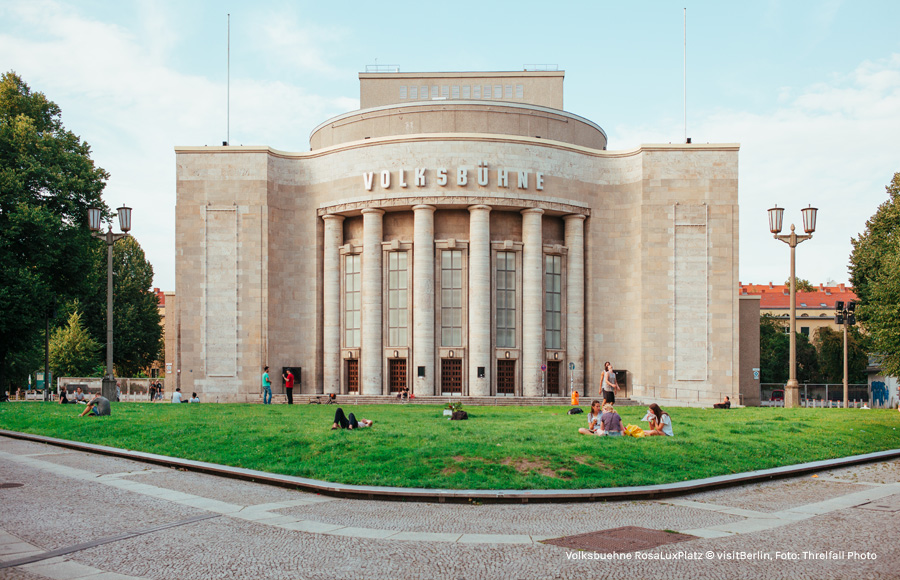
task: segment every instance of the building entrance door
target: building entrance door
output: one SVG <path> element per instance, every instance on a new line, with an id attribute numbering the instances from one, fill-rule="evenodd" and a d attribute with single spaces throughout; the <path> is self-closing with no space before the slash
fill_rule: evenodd
<path id="1" fill-rule="evenodd" d="M 547 395 L 560 395 L 560 361 L 547 361 Z"/>
<path id="2" fill-rule="evenodd" d="M 407 359 L 389 359 L 389 388 L 391 393 L 395 393 L 398 392 L 407 385 Z"/>
<path id="3" fill-rule="evenodd" d="M 347 370 L 347 379 L 348 393 L 359 393 L 359 363 L 358 359 L 346 360 Z"/>
<path id="4" fill-rule="evenodd" d="M 515 360 L 497 360 L 497 395 L 515 395 Z"/>
<path id="5" fill-rule="evenodd" d="M 441 359 L 441 390 L 442 394 L 461 394 L 462 386 L 462 359 Z"/>

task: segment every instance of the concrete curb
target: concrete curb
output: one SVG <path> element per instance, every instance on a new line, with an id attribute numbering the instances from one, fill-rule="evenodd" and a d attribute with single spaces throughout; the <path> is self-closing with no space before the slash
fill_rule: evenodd
<path id="1" fill-rule="evenodd" d="M 768 469 L 658 485 L 568 490 L 466 490 L 350 485 L 252 470 L 60 439 L 12 431 L 0 430 L 0 436 L 64 447 L 81 451 L 107 455 L 170 467 L 301 490 L 331 496 L 357 499 L 436 502 L 466 502 L 470 500 L 513 503 L 615 501 L 662 498 L 718 488 L 782 478 L 864 463 L 900 458 L 900 449 L 889 450 L 860 455 Z"/>

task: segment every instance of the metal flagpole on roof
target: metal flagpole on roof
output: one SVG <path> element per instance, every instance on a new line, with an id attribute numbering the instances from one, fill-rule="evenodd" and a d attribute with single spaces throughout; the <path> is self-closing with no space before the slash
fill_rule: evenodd
<path id="1" fill-rule="evenodd" d="M 684 108 L 683 112 L 684 118 L 684 142 L 687 143 L 687 135 L 686 112 L 686 6 L 684 9 L 684 27 L 683 70 L 683 98 Z"/>
<path id="2" fill-rule="evenodd" d="M 227 126 L 226 133 L 226 145 L 230 145 L 230 12 L 227 16 L 227 89 L 226 122 Z"/>

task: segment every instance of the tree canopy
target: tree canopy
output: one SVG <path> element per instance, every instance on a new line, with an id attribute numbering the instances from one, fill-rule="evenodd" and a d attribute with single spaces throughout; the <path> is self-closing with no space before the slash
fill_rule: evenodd
<path id="1" fill-rule="evenodd" d="M 92 375 L 97 363 L 97 356 L 100 346 L 83 326 L 80 314 L 76 311 L 70 315 L 67 325 L 58 329 L 54 332 L 50 342 L 50 366 L 53 376 L 59 377 L 64 376 L 83 377 Z"/>
<path id="2" fill-rule="evenodd" d="M 113 246 L 113 288 L 114 362 L 117 376 L 135 376 L 156 360 L 159 354 L 162 331 L 157 297 L 152 291 L 153 269 L 140 245 L 134 237 L 129 236 L 115 242 Z M 94 290 L 86 300 L 85 309 L 91 334 L 102 345 L 106 345 L 107 283 L 107 245 L 98 243 L 93 252 L 93 264 L 89 277 L 93 282 L 91 286 Z"/>
<path id="3" fill-rule="evenodd" d="M 859 299 L 857 318 L 871 338 L 871 349 L 880 356 L 883 370 L 887 375 L 900 376 L 900 173 L 895 173 L 891 182 L 886 188 L 888 199 L 879 206 L 875 213 L 867 222 L 865 231 L 852 240 L 853 249 L 850 258 L 850 280 Z"/>
<path id="4" fill-rule="evenodd" d="M 796 282 L 795 289 L 798 292 L 812 292 L 816 291 L 816 289 L 809 280 L 798 278 L 796 278 Z M 788 277 L 785 282 L 785 286 L 790 286 L 791 277 Z"/>
<path id="5" fill-rule="evenodd" d="M 89 271 L 91 239 L 86 222 L 87 208 L 92 206 L 106 209 L 101 197 L 108 175 L 102 168 L 96 167 L 90 156 L 90 146 L 63 126 L 60 108 L 41 93 L 35 92 L 14 72 L 7 72 L 0 78 L 0 305 L 0 389 L 6 389 L 7 358 L 31 349 L 54 305 L 82 293 L 85 285 L 84 272 Z"/>

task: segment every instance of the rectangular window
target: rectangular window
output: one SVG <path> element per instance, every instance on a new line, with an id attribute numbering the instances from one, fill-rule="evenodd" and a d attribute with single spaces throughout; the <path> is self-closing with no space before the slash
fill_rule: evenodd
<path id="1" fill-rule="evenodd" d="M 491 86 L 489 85 L 484 85 L 483 90 L 483 98 L 486 99 L 490 99 L 491 97 Z"/>
<path id="2" fill-rule="evenodd" d="M 412 100 L 417 100 L 418 98 L 418 87 L 416 86 L 411 86 L 409 89 L 410 92 L 409 97 Z"/>
<path id="3" fill-rule="evenodd" d="M 553 255 L 545 255 L 545 336 L 546 342 L 545 349 L 561 349 L 561 277 L 562 271 L 561 267 L 562 261 L 561 256 Z"/>
<path id="4" fill-rule="evenodd" d="M 801 334 L 808 336 L 809 336 L 810 332 L 810 327 L 801 327 L 800 330 Z"/>
<path id="5" fill-rule="evenodd" d="M 442 86 L 441 87 L 441 97 L 445 99 L 450 97 L 450 88 L 448 85 L 444 85 Z"/>
<path id="6" fill-rule="evenodd" d="M 497 252 L 496 281 L 496 320 L 497 332 L 496 339 L 498 348 L 516 348 L 516 256 L 515 252 Z"/>
<path id="7" fill-rule="evenodd" d="M 360 348 L 361 331 L 361 256 L 357 254 L 345 256 L 344 298 L 345 302 L 344 322 L 345 336 L 344 344 L 345 348 Z"/>
<path id="8" fill-rule="evenodd" d="M 439 92 L 439 87 L 435 85 L 436 86 L 431 86 L 431 99 L 437 99 L 439 95 L 438 90 Z"/>
<path id="9" fill-rule="evenodd" d="M 457 347 L 462 345 L 462 250 L 442 250 L 441 255 L 441 345 L 445 347 Z"/>
<path id="10" fill-rule="evenodd" d="M 420 99 L 424 100 L 428 100 L 429 97 L 428 88 L 427 86 L 421 86 L 419 91 L 420 95 Z"/>
<path id="11" fill-rule="evenodd" d="M 460 87 L 455 85 L 453 86 L 452 87 L 451 98 L 455 99 L 459 99 L 460 97 Z"/>
<path id="12" fill-rule="evenodd" d="M 516 98 L 519 99 L 523 99 L 524 97 L 524 86 L 521 84 L 517 84 L 516 87 Z"/>
<path id="13" fill-rule="evenodd" d="M 502 99 L 502 86 L 500 85 L 495 85 L 493 89 L 493 98 L 496 99 Z"/>
<path id="14" fill-rule="evenodd" d="M 506 99 L 512 99 L 513 95 L 513 86 L 511 85 L 505 85 L 504 89 L 504 95 Z"/>
<path id="15" fill-rule="evenodd" d="M 397 251 L 388 253 L 388 347 L 404 347 L 408 345 L 408 251 Z"/>
<path id="16" fill-rule="evenodd" d="M 473 99 L 478 99 L 482 98 L 481 85 L 477 85 L 473 87 Z"/>
<path id="17" fill-rule="evenodd" d="M 400 89 L 400 99 L 407 99 L 407 86 L 401 86 Z"/>
<path id="18" fill-rule="evenodd" d="M 469 99 L 471 96 L 471 87 L 469 86 L 463 86 L 462 89 L 462 98 L 465 99 Z"/>

